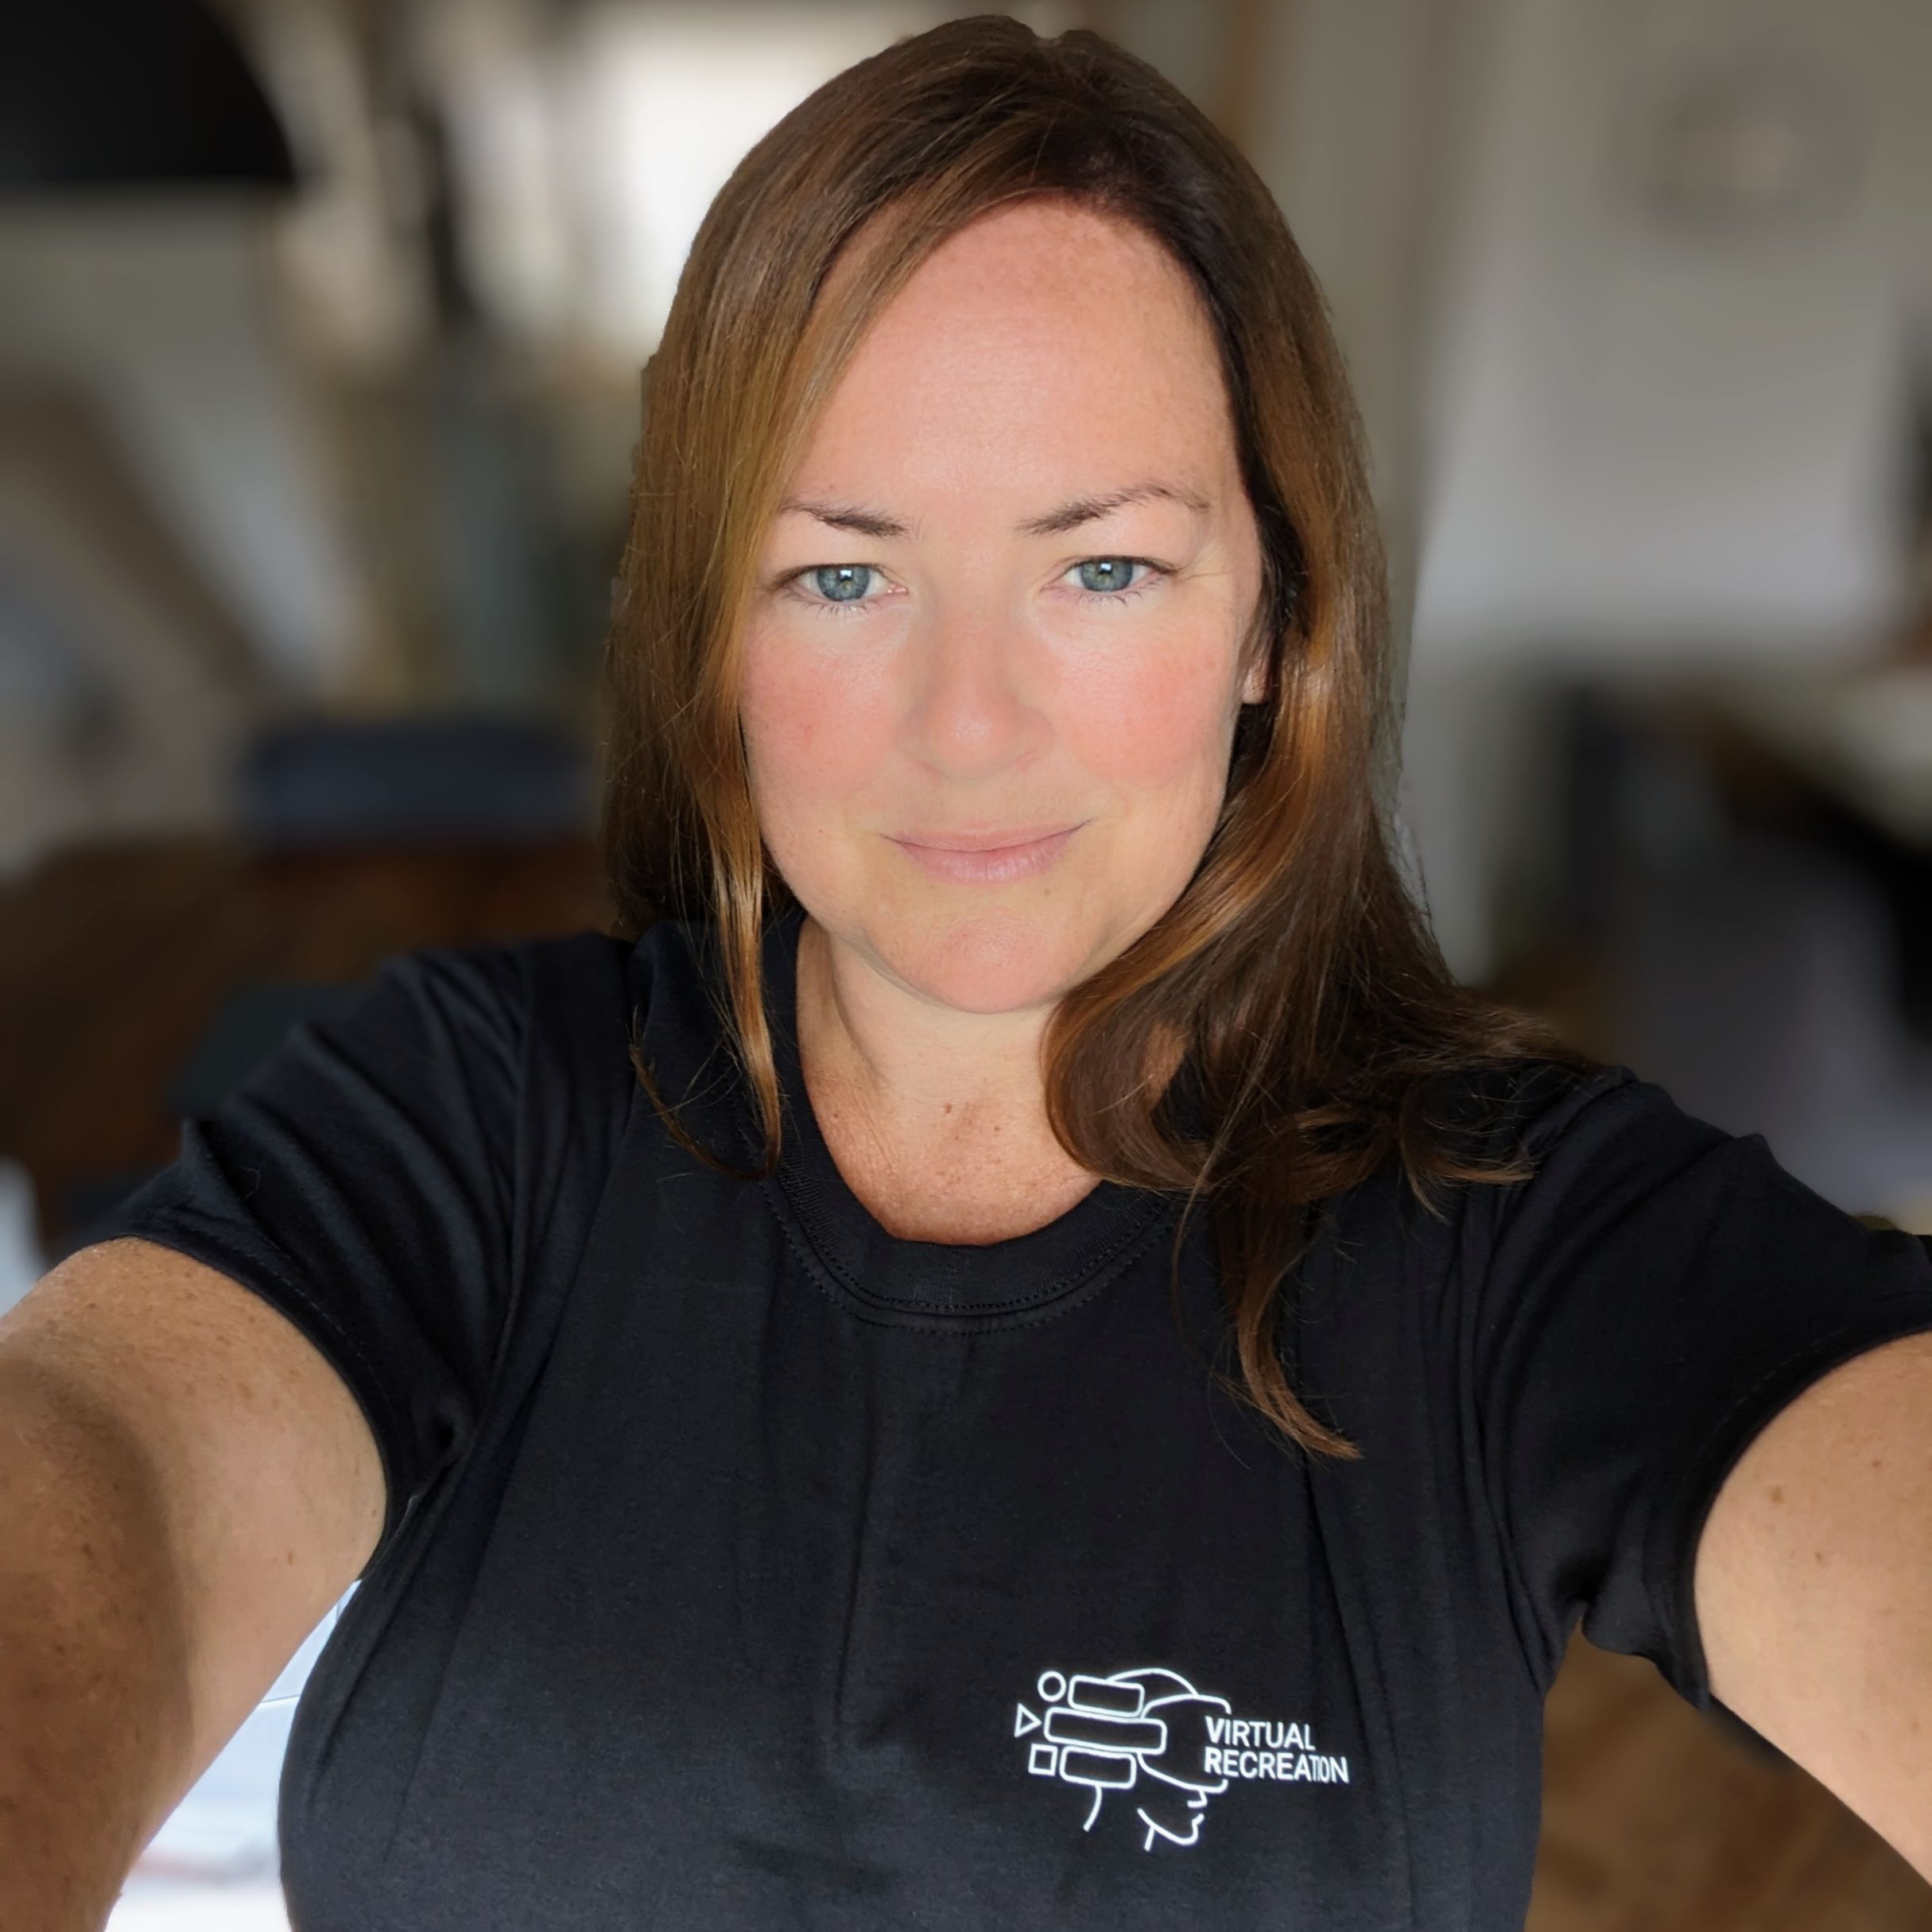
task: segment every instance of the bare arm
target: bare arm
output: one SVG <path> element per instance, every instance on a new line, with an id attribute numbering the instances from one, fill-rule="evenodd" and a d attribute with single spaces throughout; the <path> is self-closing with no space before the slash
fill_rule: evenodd
<path id="1" fill-rule="evenodd" d="M 1748 1447 L 1720 1490 L 1697 1551 L 1694 1588 L 1713 1694 L 1818 1779 L 1891 1843 L 1921 1875 L 1932 1880 L 1932 1333 L 1887 1343 L 1838 1366 L 1777 1414 Z"/>
<path id="2" fill-rule="evenodd" d="M 125 1875 L 188 1779 L 192 1726 L 181 1608 L 169 1564 L 153 1475 L 138 1447 L 115 1424 L 32 1365 L 0 1353 L 0 1521 L 7 1526 L 0 1565 L 0 1923 L 27 1932 L 91 1932 L 105 1922 Z"/>
<path id="3" fill-rule="evenodd" d="M 81 1251 L 42 1280 L 0 1325 L 0 1925 L 23 1932 L 98 1932 L 139 1852 L 367 1562 L 380 1529 L 386 1498 L 379 1454 L 355 1399 L 308 1338 L 261 1298 L 210 1267 L 154 1243 L 126 1239 Z"/>

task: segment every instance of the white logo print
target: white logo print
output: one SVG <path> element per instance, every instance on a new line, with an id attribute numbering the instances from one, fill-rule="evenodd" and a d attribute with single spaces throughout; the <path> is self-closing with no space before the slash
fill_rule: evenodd
<path id="1" fill-rule="evenodd" d="M 1136 1792 L 1135 1815 L 1144 1828 L 1143 1850 L 1151 1850 L 1158 1837 L 1183 1847 L 1197 1844 L 1208 1800 L 1236 1779 L 1346 1784 L 1350 1780 L 1347 1758 L 1315 1753 L 1306 1724 L 1233 1717 L 1228 1700 L 1197 1691 L 1185 1678 L 1162 1666 L 1150 1666 L 1099 1676 L 1044 1670 L 1035 1686 L 1045 1711 L 1016 1705 L 1014 1736 L 1038 1735 L 1029 1747 L 1028 1772 L 1089 1788 L 1093 1796 L 1082 1829 L 1092 1830 L 1108 1791 Z"/>

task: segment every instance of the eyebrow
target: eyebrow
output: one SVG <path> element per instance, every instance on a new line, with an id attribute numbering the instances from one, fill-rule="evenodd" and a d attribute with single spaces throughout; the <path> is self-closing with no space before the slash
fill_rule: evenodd
<path id="1" fill-rule="evenodd" d="M 1014 527 L 1017 535 L 1046 536 L 1063 533 L 1131 504 L 1149 500 L 1170 500 L 1204 515 L 1212 507 L 1208 499 L 1189 487 L 1151 482 L 1108 493 L 1074 498 L 1038 517 L 1026 519 Z M 779 506 L 779 514 L 805 514 L 829 526 L 883 541 L 918 534 L 916 528 L 881 512 L 859 506 L 808 499 L 787 499 Z"/>

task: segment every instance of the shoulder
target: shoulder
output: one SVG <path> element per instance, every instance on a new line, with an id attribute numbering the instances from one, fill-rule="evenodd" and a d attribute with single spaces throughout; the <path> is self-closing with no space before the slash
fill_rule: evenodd
<path id="1" fill-rule="evenodd" d="M 495 940 L 426 946 L 389 956 L 380 962 L 365 984 L 383 987 L 479 1025 L 512 1029 L 542 1021 L 557 1005 L 621 1007 L 637 969 L 642 945 L 591 929 L 571 934 L 524 940 Z"/>
<path id="2" fill-rule="evenodd" d="M 1761 1135 L 1736 1135 L 1682 1108 L 1666 1089 L 1625 1064 L 1537 1060 L 1458 1070 L 1433 1084 L 1422 1113 L 1443 1153 L 1468 1165 L 1445 1193 L 1433 1174 L 1422 1185 L 1441 1211 L 1420 1215 L 1450 1239 L 1460 1267 L 1507 1274 L 1512 1258 L 1562 1243 L 1666 1240 L 1725 1203 L 1753 1202 L 1798 1184 L 1777 1166 Z"/>
<path id="3" fill-rule="evenodd" d="M 1593 1130 L 1661 1102 L 1668 1106 L 1667 1098 L 1626 1065 L 1532 1058 L 1460 1067 L 1438 1074 L 1425 1082 L 1416 1097 L 1421 1124 L 1447 1135 L 1457 1153 L 1488 1163 L 1534 1160 L 1587 1121 Z"/>
<path id="4" fill-rule="evenodd" d="M 461 1068 L 466 1084 L 481 1078 L 506 1092 L 522 1088 L 533 1074 L 624 1060 L 624 1032 L 636 989 L 636 945 L 604 933 L 588 930 L 564 936 L 427 945 L 387 956 L 347 992 L 340 1004 L 313 1025 L 318 1043 L 363 1057 L 387 1055 L 424 1068 Z"/>

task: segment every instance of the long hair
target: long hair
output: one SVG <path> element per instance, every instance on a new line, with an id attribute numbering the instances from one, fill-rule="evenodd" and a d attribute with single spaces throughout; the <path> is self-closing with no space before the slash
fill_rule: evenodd
<path id="1" fill-rule="evenodd" d="M 1368 485 L 1362 429 L 1321 292 L 1271 196 L 1240 152 L 1159 72 L 1088 29 L 1045 39 L 1014 17 L 987 14 L 904 37 L 830 80 L 771 129 L 738 165 L 698 230 L 657 350 L 646 365 L 630 522 L 604 661 L 603 848 L 619 937 L 665 916 L 707 922 L 724 980 L 712 996 L 764 1129 L 764 1174 L 779 1159 L 782 1111 L 759 968 L 762 931 L 796 902 L 761 841 L 739 719 L 739 629 L 767 526 L 820 410 L 868 325 L 930 251 L 977 216 L 1027 196 L 1058 196 L 1145 230 L 1186 270 L 1212 324 L 1264 563 L 1253 642 L 1267 653 L 1269 697 L 1241 708 L 1222 810 L 1193 879 L 1158 921 L 1057 1003 L 1042 1039 L 1046 1117 L 1060 1144 L 1082 1167 L 1119 1184 L 1185 1195 L 1173 1250 L 1174 1295 L 1188 1213 L 1208 1203 L 1237 1374 L 1213 1373 L 1305 1449 L 1348 1458 L 1360 1453 L 1297 1396 L 1281 1304 L 1324 1202 L 1395 1158 L 1431 1213 L 1443 1181 L 1515 1181 L 1527 1170 L 1466 1145 L 1442 1083 L 1459 1074 L 1537 1060 L 1593 1068 L 1542 1022 L 1457 984 L 1397 867 L 1387 814 L 1400 739 L 1383 554 Z M 634 1071 L 671 1132 L 708 1166 L 736 1174 L 684 1131 L 634 1041 Z"/>

